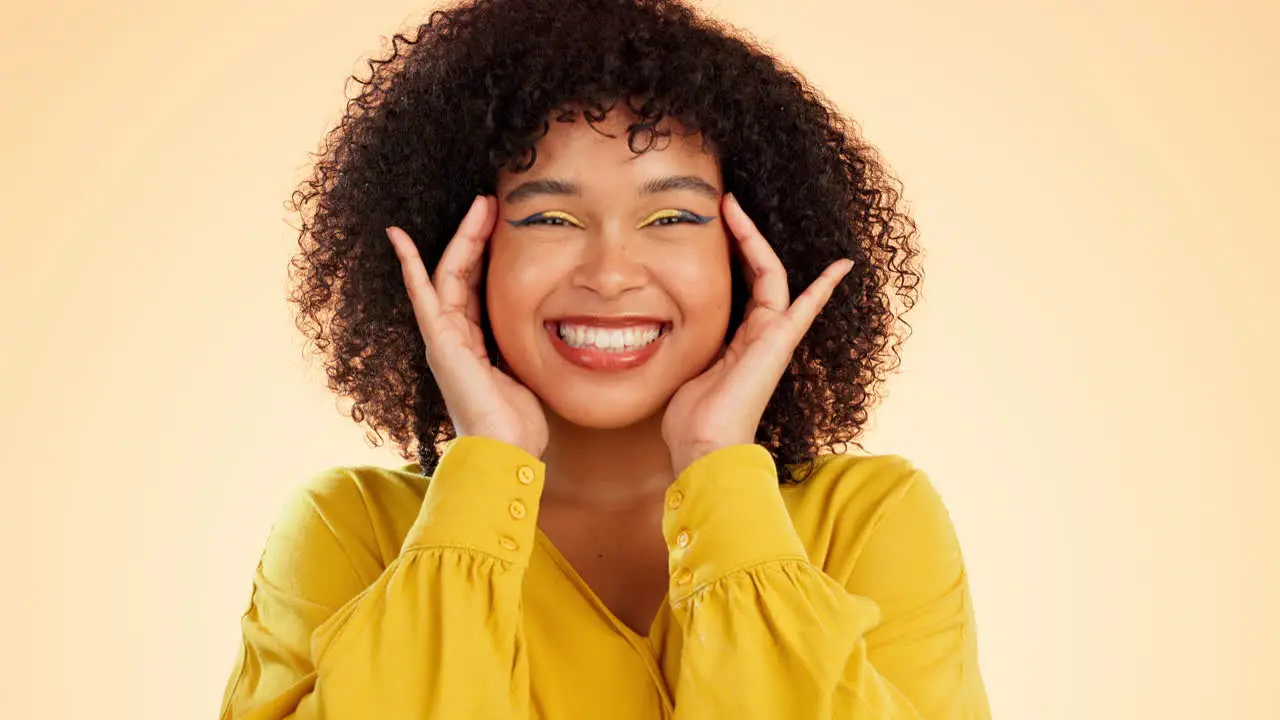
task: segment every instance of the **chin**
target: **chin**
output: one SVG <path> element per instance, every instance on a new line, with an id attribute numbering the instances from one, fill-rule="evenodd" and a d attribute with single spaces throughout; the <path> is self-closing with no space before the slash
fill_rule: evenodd
<path id="1" fill-rule="evenodd" d="M 544 404 L 554 414 L 568 423 L 581 428 L 595 430 L 616 430 L 634 426 L 662 414 L 673 392 L 655 396 L 651 389 L 647 391 L 641 388 L 616 388 L 616 392 L 578 387 L 562 387 L 551 393 L 538 393 Z"/>

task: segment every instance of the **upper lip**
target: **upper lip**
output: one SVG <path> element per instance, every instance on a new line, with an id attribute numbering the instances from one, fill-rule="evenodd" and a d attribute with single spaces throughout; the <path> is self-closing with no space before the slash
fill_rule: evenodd
<path id="1" fill-rule="evenodd" d="M 558 325 L 565 324 L 609 328 L 623 328 L 641 326 L 664 326 L 669 322 L 665 319 L 649 316 L 624 315 L 622 316 L 569 316 L 557 318 L 547 321 Z"/>

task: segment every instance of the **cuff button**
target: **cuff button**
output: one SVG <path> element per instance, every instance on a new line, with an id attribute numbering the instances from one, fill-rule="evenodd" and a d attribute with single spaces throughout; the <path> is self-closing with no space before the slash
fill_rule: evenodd
<path id="1" fill-rule="evenodd" d="M 517 478 L 520 484 L 525 485 L 532 484 L 535 479 L 535 473 L 532 467 L 526 466 L 521 466 L 517 472 Z"/>
<path id="2" fill-rule="evenodd" d="M 684 498 L 683 492 L 677 489 L 671 492 L 668 498 L 667 504 L 670 509 L 674 510 L 680 507 Z"/>

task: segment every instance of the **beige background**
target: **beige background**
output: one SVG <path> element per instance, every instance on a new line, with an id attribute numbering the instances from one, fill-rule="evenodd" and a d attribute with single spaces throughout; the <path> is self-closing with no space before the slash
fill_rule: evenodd
<path id="1" fill-rule="evenodd" d="M 998 719 L 1273 718 L 1280 628 L 1276 612 L 1278 474 L 1264 434 L 1276 430 L 1277 221 L 1280 109 L 1280 5 L 1268 1 L 970 1 L 954 3 L 722 0 L 713 7 L 767 39 L 856 118 L 904 178 L 929 252 L 927 302 L 913 318 L 917 331 L 868 448 L 907 455 L 930 472 L 946 497 L 966 550 L 979 614 L 982 663 Z M 301 358 L 284 295 L 284 269 L 295 239 L 282 205 L 323 133 L 341 114 L 343 78 L 422 7 L 399 1 L 78 2 L 6 4 L 0 14 L 0 71 L 3 81 L 0 265 L 3 472 L 0 718 L 212 718 L 233 659 L 256 556 L 283 498 L 313 473 L 334 464 L 398 462 L 384 450 L 370 450 Z"/>

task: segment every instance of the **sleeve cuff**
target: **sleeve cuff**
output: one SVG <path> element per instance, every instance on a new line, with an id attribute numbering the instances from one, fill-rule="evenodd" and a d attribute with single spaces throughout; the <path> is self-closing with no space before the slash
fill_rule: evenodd
<path id="1" fill-rule="evenodd" d="M 539 459 L 516 447 L 493 439 L 477 437 L 462 437 L 453 441 L 445 451 L 430 480 L 422 507 L 404 542 L 402 551 L 425 548 L 461 548 L 475 550 L 518 564 L 526 564 L 536 537 L 537 512 L 545 477 L 545 466 Z"/>
<path id="2" fill-rule="evenodd" d="M 764 562 L 779 560 L 807 560 L 807 552 L 795 529 L 779 489 L 778 478 L 773 459 L 765 449 L 757 445 L 739 445 L 718 450 L 699 459 L 689 466 L 666 491 L 663 530 L 669 549 L 670 592 L 673 603 L 685 599 L 696 590 L 733 572 Z"/>

